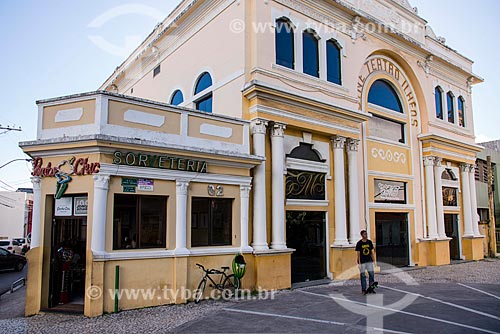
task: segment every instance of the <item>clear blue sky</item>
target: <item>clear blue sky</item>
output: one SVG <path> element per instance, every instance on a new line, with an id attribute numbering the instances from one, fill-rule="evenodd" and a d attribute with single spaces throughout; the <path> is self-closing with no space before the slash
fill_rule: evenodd
<path id="1" fill-rule="evenodd" d="M 17 145 L 19 141 L 36 139 L 37 110 L 35 100 L 95 90 L 125 58 L 126 54 L 148 35 L 154 26 L 178 4 L 179 0 L 139 0 L 132 2 L 113 0 L 58 1 L 54 0 L 0 0 L 0 32 L 2 75 L 0 82 L 0 124 L 22 126 L 23 131 L 0 134 L 0 143 L 2 150 L 0 165 L 12 159 L 25 157 Z M 500 113 L 496 110 L 500 102 L 500 72 L 498 62 L 496 35 L 500 30 L 500 20 L 496 16 L 500 11 L 500 0 L 479 0 L 473 3 L 468 0 L 410 0 L 411 5 L 419 7 L 419 15 L 426 19 L 437 34 L 446 38 L 448 45 L 475 61 L 474 72 L 485 78 L 486 82 L 475 87 L 473 93 L 476 135 L 493 139 L 500 138 Z M 28 162 L 16 162 L 0 170 L 0 190 L 11 190 L 18 187 L 31 187 Z"/>

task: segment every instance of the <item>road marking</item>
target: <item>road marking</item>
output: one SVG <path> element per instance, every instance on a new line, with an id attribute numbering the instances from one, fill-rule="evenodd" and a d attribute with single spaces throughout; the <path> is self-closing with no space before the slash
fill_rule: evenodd
<path id="1" fill-rule="evenodd" d="M 315 322 L 320 323 L 331 324 L 341 326 L 357 326 L 353 324 L 351 324 L 338 322 L 311 318 L 302 317 L 287 315 L 282 315 L 273 313 L 269 313 L 254 311 L 245 310 L 237 309 L 224 308 L 223 311 L 248 314 L 265 316 L 272 317 L 283 318 L 297 320 Z M 409 334 L 411 333 L 378 328 L 367 328 L 372 330 L 385 332 L 399 334 Z"/>
<path id="2" fill-rule="evenodd" d="M 336 300 L 341 300 L 343 301 L 371 307 L 391 311 L 395 313 L 399 313 L 403 314 L 417 317 L 440 322 L 453 325 L 470 329 L 487 333 L 494 334 L 500 334 L 500 332 L 496 332 L 464 324 L 459 323 L 437 318 L 432 317 L 406 311 L 399 310 L 381 306 L 354 301 L 348 299 L 342 298 L 326 295 L 300 290 L 298 292 L 319 296 Z"/>
<path id="3" fill-rule="evenodd" d="M 498 296 L 487 292 L 470 286 L 464 284 L 458 283 L 458 285 L 474 290 L 490 296 L 492 297 L 500 300 L 500 297 Z"/>
<path id="4" fill-rule="evenodd" d="M 379 287 L 407 294 L 415 295 L 416 296 L 427 299 L 447 305 L 453 307 L 467 311 L 498 320 L 500 320 L 500 317 L 499 317 L 483 312 L 470 308 L 455 304 L 441 300 L 436 298 L 425 296 L 421 294 L 406 291 L 395 288 L 383 286 Z"/>

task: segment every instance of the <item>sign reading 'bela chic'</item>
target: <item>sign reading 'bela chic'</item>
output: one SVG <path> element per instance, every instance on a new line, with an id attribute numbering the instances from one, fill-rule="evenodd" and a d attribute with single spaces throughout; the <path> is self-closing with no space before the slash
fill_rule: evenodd
<path id="1" fill-rule="evenodd" d="M 406 183 L 397 181 L 382 180 L 374 179 L 375 191 L 375 202 L 396 203 L 406 203 Z"/>
<path id="2" fill-rule="evenodd" d="M 207 163 L 208 162 L 176 157 L 156 155 L 140 153 L 125 152 L 116 151 L 113 156 L 113 164 L 120 165 L 143 167 L 158 168 L 199 173 L 207 173 Z"/>

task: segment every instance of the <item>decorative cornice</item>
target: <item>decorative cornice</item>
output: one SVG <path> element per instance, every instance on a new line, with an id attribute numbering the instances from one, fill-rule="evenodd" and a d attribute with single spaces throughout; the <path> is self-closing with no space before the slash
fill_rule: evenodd
<path id="1" fill-rule="evenodd" d="M 251 123 L 251 131 L 252 135 L 259 134 L 263 134 L 265 135 L 267 131 L 268 121 L 263 119 L 258 118 L 258 119 L 253 120 Z"/>
<path id="2" fill-rule="evenodd" d="M 352 152 L 356 152 L 358 151 L 359 143 L 360 141 L 356 139 L 350 138 L 348 138 L 346 142 L 347 144 L 347 150 Z"/>
<path id="3" fill-rule="evenodd" d="M 94 182 L 94 187 L 95 189 L 108 190 L 109 188 L 110 175 L 105 175 L 99 174 L 93 176 Z"/>
<path id="4" fill-rule="evenodd" d="M 346 138 L 341 136 L 335 136 L 331 138 L 333 145 L 334 150 L 335 149 L 344 149 L 345 144 L 346 140 Z"/>
<path id="5" fill-rule="evenodd" d="M 187 195 L 189 186 L 189 181 L 184 179 L 178 179 L 180 180 L 176 180 L 176 191 L 177 195 Z"/>
<path id="6" fill-rule="evenodd" d="M 272 124 L 272 137 L 282 137 L 284 136 L 284 132 L 286 128 L 286 125 L 282 123 L 276 123 L 278 122 Z"/>
<path id="7" fill-rule="evenodd" d="M 243 198 L 249 198 L 249 195 L 252 187 L 249 185 L 241 185 L 240 188 L 240 197 Z"/>

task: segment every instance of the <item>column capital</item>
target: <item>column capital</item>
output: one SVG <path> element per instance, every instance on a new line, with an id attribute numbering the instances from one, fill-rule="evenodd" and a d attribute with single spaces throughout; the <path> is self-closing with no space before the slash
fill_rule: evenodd
<path id="1" fill-rule="evenodd" d="M 444 160 L 440 157 L 434 157 L 434 166 L 437 167 L 441 167 L 442 163 L 442 160 Z"/>
<path id="2" fill-rule="evenodd" d="M 476 169 L 476 164 L 470 164 L 470 173 L 474 174 Z"/>
<path id="3" fill-rule="evenodd" d="M 180 180 L 176 180 L 176 188 L 177 194 L 182 195 L 187 195 L 188 191 L 189 183 L 189 181 L 185 179 L 178 179 Z"/>
<path id="4" fill-rule="evenodd" d="M 286 128 L 286 124 L 280 123 L 278 123 L 274 122 L 272 126 L 272 137 L 282 137 L 284 136 L 284 132 Z"/>
<path id="5" fill-rule="evenodd" d="M 98 174 L 93 176 L 94 182 L 94 188 L 102 189 L 103 190 L 108 190 L 109 188 L 110 175 L 104 175 Z"/>
<path id="6" fill-rule="evenodd" d="M 346 141 L 346 138 L 341 136 L 335 136 L 331 138 L 333 145 L 334 149 L 343 149 Z"/>
<path id="7" fill-rule="evenodd" d="M 252 187 L 249 185 L 240 185 L 240 197 L 243 198 L 249 198 L 249 195 Z"/>
<path id="8" fill-rule="evenodd" d="M 466 163 L 462 163 L 458 166 L 460 167 L 460 171 L 462 172 L 469 173 L 471 170 L 471 165 Z"/>
<path id="9" fill-rule="evenodd" d="M 252 135 L 257 134 L 266 134 L 268 123 L 268 121 L 263 119 L 258 118 L 251 121 L 251 131 Z"/>
<path id="10" fill-rule="evenodd" d="M 358 151 L 359 143 L 360 141 L 356 139 L 351 138 L 347 138 L 346 142 L 347 146 L 347 150 L 351 152 L 356 152 Z"/>
<path id="11" fill-rule="evenodd" d="M 433 156 L 427 156 L 423 157 L 423 160 L 424 166 L 433 166 L 435 163 L 435 157 Z"/>
<path id="12" fill-rule="evenodd" d="M 33 189 L 36 190 L 40 190 L 41 188 L 41 177 L 37 176 L 33 176 L 30 178 L 33 185 Z"/>

